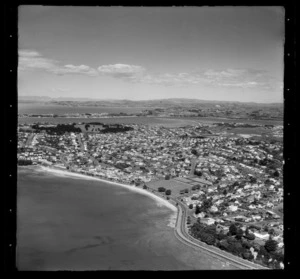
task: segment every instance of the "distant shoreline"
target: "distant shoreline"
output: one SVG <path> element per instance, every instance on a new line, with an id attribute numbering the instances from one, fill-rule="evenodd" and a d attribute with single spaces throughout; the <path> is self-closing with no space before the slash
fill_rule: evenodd
<path id="1" fill-rule="evenodd" d="M 102 178 L 91 176 L 79 173 L 67 171 L 69 170 L 59 169 L 55 167 L 42 166 L 38 165 L 39 166 L 33 166 L 34 169 L 38 169 L 45 172 L 50 172 L 59 176 L 60 175 L 65 176 L 76 177 L 84 179 L 87 179 L 94 180 L 126 188 L 129 190 L 145 195 L 159 202 L 173 211 L 176 212 L 178 211 L 176 206 L 175 206 L 170 202 L 164 199 L 160 196 L 155 194 L 155 193 L 148 191 L 150 190 L 140 188 L 126 184 L 121 183 L 107 180 Z"/>

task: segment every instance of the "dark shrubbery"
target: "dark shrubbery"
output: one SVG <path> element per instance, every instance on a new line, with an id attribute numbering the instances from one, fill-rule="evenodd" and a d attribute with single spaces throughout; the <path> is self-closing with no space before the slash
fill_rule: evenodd
<path id="1" fill-rule="evenodd" d="M 158 190 L 158 192 L 165 192 L 166 190 L 167 189 L 163 187 L 159 187 Z"/>
<path id="2" fill-rule="evenodd" d="M 239 241 L 242 237 L 244 233 L 242 229 L 238 229 L 237 228 L 236 237 Z"/>
<path id="3" fill-rule="evenodd" d="M 204 228 L 204 232 L 210 234 L 214 236 L 216 236 L 216 229 L 215 225 L 209 225 L 211 226 L 207 226 Z"/>
<path id="4" fill-rule="evenodd" d="M 169 189 L 165 191 L 166 196 L 167 195 L 171 195 L 171 190 Z"/>
<path id="5" fill-rule="evenodd" d="M 131 166 L 125 163 L 118 163 L 114 166 L 117 168 L 123 170 L 123 169 L 128 167 Z"/>
<path id="6" fill-rule="evenodd" d="M 258 253 L 258 255 L 260 258 L 264 257 L 262 258 L 270 259 L 270 255 L 267 250 L 266 250 L 264 246 L 260 246 Z"/>
<path id="7" fill-rule="evenodd" d="M 228 251 L 229 244 L 228 243 L 226 240 L 227 239 L 225 239 L 221 240 L 218 244 L 218 248 L 220 248 L 222 250 Z"/>
<path id="8" fill-rule="evenodd" d="M 195 209 L 195 213 L 196 215 L 200 213 L 201 212 L 200 207 L 199 205 L 196 205 Z"/>
<path id="9" fill-rule="evenodd" d="M 271 252 L 272 252 L 276 251 L 278 243 L 274 240 L 271 239 L 267 241 L 266 242 L 264 246 L 266 250 L 266 251 Z"/>
<path id="10" fill-rule="evenodd" d="M 19 159 L 18 161 L 18 165 L 23 166 L 28 165 L 32 165 L 33 162 L 30 160 L 23 159 Z"/>
<path id="11" fill-rule="evenodd" d="M 205 199 L 202 204 L 200 208 L 200 212 L 203 211 L 203 212 L 207 212 L 208 209 L 213 205 L 212 200 L 213 199 Z"/>
<path id="12" fill-rule="evenodd" d="M 202 172 L 200 171 L 196 171 L 195 169 L 194 174 L 195 175 L 201 177 L 202 176 Z"/>
<path id="13" fill-rule="evenodd" d="M 41 125 L 35 124 L 31 127 L 34 129 L 38 131 L 38 132 L 43 131 L 45 131 L 50 134 L 63 134 L 67 132 L 72 133 L 70 132 L 79 133 L 81 132 L 81 129 L 74 126 L 76 125 L 72 124 L 59 124 L 55 127 L 39 126 Z"/>
<path id="14" fill-rule="evenodd" d="M 218 233 L 215 225 L 207 226 L 199 222 L 195 222 L 191 227 L 191 235 L 197 239 L 210 245 L 214 245 L 220 249 L 241 257 L 245 259 L 250 261 L 254 259 L 254 257 L 250 250 L 251 246 L 258 252 L 257 259 L 258 262 L 271 268 L 278 268 L 280 262 L 283 262 L 284 256 L 282 252 L 276 251 L 278 245 L 276 241 L 269 239 L 263 247 L 258 244 L 251 241 L 255 236 L 249 232 L 248 228 L 243 236 L 243 231 L 235 224 L 231 224 L 229 234 L 227 235 L 222 232 Z M 272 259 L 272 261 L 268 260 Z"/>
<path id="15" fill-rule="evenodd" d="M 246 251 L 242 253 L 242 257 L 247 260 L 251 260 L 255 258 L 254 257 L 250 251 Z"/>
<path id="16" fill-rule="evenodd" d="M 55 127 L 39 126 L 41 125 L 35 124 L 31 127 L 38 131 L 45 131 L 50 134 L 63 134 L 67 132 L 81 133 L 81 129 L 76 127 L 75 128 L 75 123 L 71 124 L 59 124 Z M 124 132 L 129 131 L 134 129 L 131 127 L 124 126 L 119 124 L 108 124 L 96 123 L 91 122 L 91 123 L 84 124 L 86 129 L 90 127 L 90 125 L 101 125 L 105 128 L 101 130 L 101 133 L 111 133 Z"/>
<path id="17" fill-rule="evenodd" d="M 209 245 L 213 245 L 215 242 L 215 237 L 212 235 L 208 233 L 202 232 L 200 235 L 200 240 L 208 244 Z"/>
<path id="18" fill-rule="evenodd" d="M 221 241 L 221 240 L 226 239 L 227 235 L 226 237 L 226 234 L 225 234 L 221 232 L 222 233 L 217 234 L 216 237 L 217 239 Z"/>
<path id="19" fill-rule="evenodd" d="M 192 188 L 192 190 L 196 191 L 194 190 L 199 190 L 200 189 L 200 185 L 194 185 Z"/>
<path id="20" fill-rule="evenodd" d="M 236 235 L 237 233 L 237 228 L 235 224 L 231 224 L 233 225 L 230 225 L 229 229 L 229 233 L 232 235 Z"/>
<path id="21" fill-rule="evenodd" d="M 255 239 L 255 235 L 251 233 L 247 233 L 249 234 L 245 234 L 244 237 L 245 238 L 249 240 L 254 240 Z"/>

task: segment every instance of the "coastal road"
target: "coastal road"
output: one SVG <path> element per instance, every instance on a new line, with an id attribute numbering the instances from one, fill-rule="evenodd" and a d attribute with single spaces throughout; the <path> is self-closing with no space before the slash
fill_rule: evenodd
<path id="1" fill-rule="evenodd" d="M 225 260 L 238 268 L 243 269 L 269 269 L 259 265 L 248 261 L 230 254 L 223 251 L 213 246 L 209 246 L 203 242 L 199 241 L 188 234 L 186 230 L 186 211 L 183 204 L 178 200 L 178 212 L 176 224 L 174 231 L 177 238 L 178 239 L 185 244 L 191 247 L 195 247 L 200 248 L 206 252 L 210 255 L 220 260 Z"/>

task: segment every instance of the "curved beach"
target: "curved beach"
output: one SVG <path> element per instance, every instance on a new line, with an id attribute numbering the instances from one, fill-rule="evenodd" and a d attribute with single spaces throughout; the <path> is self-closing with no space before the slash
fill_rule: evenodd
<path id="1" fill-rule="evenodd" d="M 21 270 L 173 270 L 212 269 L 230 269 L 235 268 L 223 261 L 216 260 L 200 250 L 187 246 L 176 238 L 174 234 L 174 226 L 167 223 L 176 222 L 177 212 L 173 211 L 167 202 L 144 190 L 129 186 L 115 187 L 103 180 L 63 171 L 56 171 L 56 176 L 51 169 L 33 166 L 21 168 L 18 174 L 18 183 L 17 266 Z"/>
<path id="2" fill-rule="evenodd" d="M 61 170 L 43 166 L 38 166 L 41 170 L 46 172 L 50 172 L 56 175 L 63 176 L 69 176 L 69 177 L 93 180 L 100 181 L 105 183 L 123 187 L 128 189 L 131 191 L 137 192 L 139 193 L 150 197 L 161 204 L 167 207 L 175 212 L 177 212 L 177 207 L 172 204 L 166 200 L 144 189 L 135 187 L 136 186 L 131 186 L 124 184 L 116 182 L 110 181 L 96 177 L 94 177 L 87 175 L 71 172 L 70 172 L 66 170 Z"/>

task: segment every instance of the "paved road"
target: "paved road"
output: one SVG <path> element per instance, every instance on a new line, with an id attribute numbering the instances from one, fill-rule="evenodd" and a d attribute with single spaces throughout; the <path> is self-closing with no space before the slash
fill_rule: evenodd
<path id="1" fill-rule="evenodd" d="M 180 201 L 176 201 L 178 202 L 178 214 L 176 224 L 174 231 L 175 231 L 175 236 L 182 242 L 189 246 L 201 248 L 201 249 L 220 260 L 225 260 L 238 268 L 243 269 L 269 269 L 259 265 L 248 261 L 230 254 L 221 250 L 216 247 L 208 245 L 192 237 L 187 233 L 186 222 L 186 213 L 184 205 Z"/>
<path id="2" fill-rule="evenodd" d="M 31 135 L 30 133 L 28 137 L 25 145 L 27 146 L 25 147 L 28 147 L 32 145 L 32 142 L 35 136 L 34 132 L 33 134 L 32 132 Z"/>

